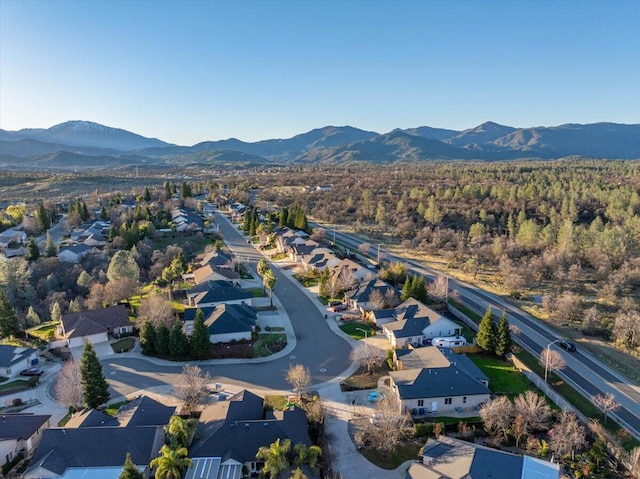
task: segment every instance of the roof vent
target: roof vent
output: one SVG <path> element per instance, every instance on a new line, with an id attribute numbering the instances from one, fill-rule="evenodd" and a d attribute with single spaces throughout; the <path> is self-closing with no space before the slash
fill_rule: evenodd
<path id="1" fill-rule="evenodd" d="M 263 425 L 265 426 L 263 427 L 267 427 L 268 425 L 268 424 L 266 421 Z"/>
<path id="2" fill-rule="evenodd" d="M 245 423 L 245 428 L 249 427 L 249 423 Z"/>

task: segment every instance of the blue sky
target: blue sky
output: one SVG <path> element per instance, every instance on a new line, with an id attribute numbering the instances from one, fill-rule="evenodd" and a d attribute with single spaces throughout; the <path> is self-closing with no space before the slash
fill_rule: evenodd
<path id="1" fill-rule="evenodd" d="M 28 127 L 48 127 L 67 120 L 89 120 L 180 144 L 234 137 L 247 141 L 290 136 L 327 125 L 350 125 L 379 132 L 424 125 L 456 129 L 472 127 L 487 120 L 520 127 L 604 121 L 640 123 L 640 1 L 448 1 L 354 1 L 212 2 L 58 1 L 0 0 L 0 128 L 12 130 Z"/>

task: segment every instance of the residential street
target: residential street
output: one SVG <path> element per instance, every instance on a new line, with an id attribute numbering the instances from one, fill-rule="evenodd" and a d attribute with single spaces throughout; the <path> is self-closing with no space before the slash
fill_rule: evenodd
<path id="1" fill-rule="evenodd" d="M 291 389 L 284 376 L 290 365 L 303 364 L 311 370 L 314 384 L 324 383 L 338 376 L 350 366 L 349 356 L 351 349 L 348 340 L 333 331 L 324 317 L 324 313 L 311 298 L 308 292 L 293 280 L 288 272 L 282 272 L 276 267 L 277 282 L 275 287 L 274 301 L 278 301 L 287 313 L 295 335 L 295 344 L 274 357 L 252 360 L 219 360 L 198 362 L 201 368 L 211 374 L 213 381 L 228 384 L 285 390 Z M 172 364 L 166 361 L 123 355 L 104 358 L 102 362 L 106 376 L 110 383 L 113 397 L 131 394 L 139 390 L 163 388 L 175 384 L 182 368 L 182 364 Z M 222 215 L 217 215 L 217 221 L 226 244 L 241 258 L 251 262 L 254 277 L 258 278 L 254 267 L 262 256 Z"/>
<path id="2" fill-rule="evenodd" d="M 612 392 L 622 407 L 611 415 L 619 418 L 636 437 L 640 438 L 640 388 L 618 373 L 602 363 L 578 346 L 578 351 L 570 353 L 554 347 L 565 359 L 567 367 L 558 374 L 578 389 L 582 389 L 587 397 Z M 513 306 L 498 296 L 450 277 L 449 282 L 450 289 L 457 290 L 467 306 L 482 315 L 489 304 L 499 316 L 503 308 L 507 311 L 509 322 L 519 328 L 522 334 L 517 338 L 532 354 L 538 356 L 543 348 L 559 337 L 545 324 Z M 414 272 L 419 272 L 429 278 L 441 273 L 430 269 L 418 262 L 395 256 L 381 249 L 379 257 L 392 261 L 400 261 L 410 264 Z M 364 241 L 353 235 L 336 232 L 336 239 L 355 248 Z"/>

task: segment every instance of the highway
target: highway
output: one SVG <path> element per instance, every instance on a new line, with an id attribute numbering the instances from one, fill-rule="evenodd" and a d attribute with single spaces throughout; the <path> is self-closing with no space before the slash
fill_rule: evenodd
<path id="1" fill-rule="evenodd" d="M 598 394 L 613 393 L 621 406 L 616 412 L 609 415 L 615 419 L 640 440 L 640 388 L 618 373 L 602 363 L 580 348 L 575 352 L 567 352 L 552 346 L 561 353 L 567 365 L 565 369 L 556 373 L 589 398 Z M 498 317 L 505 310 L 510 323 L 518 327 L 521 332 L 515 339 L 520 345 L 536 356 L 553 341 L 560 337 L 542 322 L 510 304 L 498 296 L 453 278 L 449 277 L 449 288 L 458 292 L 462 302 L 468 307 L 482 315 L 490 304 Z M 424 266 L 420 262 L 393 255 L 381 248 L 379 252 L 380 260 L 397 261 L 410 265 L 414 273 L 423 274 L 428 280 L 443 274 Z M 356 249 L 365 241 L 355 236 L 332 230 L 328 235 L 335 236 L 336 242 Z M 318 224 L 330 232 L 331 228 Z M 372 253 L 378 254 L 377 248 Z"/>

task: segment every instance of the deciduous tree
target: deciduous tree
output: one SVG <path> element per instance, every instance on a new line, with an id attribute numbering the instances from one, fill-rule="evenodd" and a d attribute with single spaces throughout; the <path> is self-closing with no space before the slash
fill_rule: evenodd
<path id="1" fill-rule="evenodd" d="M 384 363 L 386 356 L 384 352 L 366 342 L 362 342 L 353 348 L 350 354 L 350 359 L 361 367 L 365 367 L 369 373 Z"/>
<path id="2" fill-rule="evenodd" d="M 580 452 L 586 443 L 586 435 L 584 426 L 580 424 L 576 414 L 565 411 L 561 411 L 558 421 L 553 428 L 549 444 L 550 449 L 560 458 L 567 457 L 569 454 L 573 458 L 576 452 Z"/>
<path id="3" fill-rule="evenodd" d="M 514 403 L 515 414 L 522 416 L 525 429 L 525 434 L 529 434 L 532 432 L 546 430 L 551 420 L 551 410 L 544 397 L 531 390 L 527 390 L 515 398 Z"/>
<path id="4" fill-rule="evenodd" d="M 299 397 L 301 397 L 302 393 L 311 383 L 311 374 L 309 369 L 304 366 L 300 364 L 296 364 L 289 367 L 285 377 L 287 381 L 291 385 L 293 389 L 295 394 Z"/>
<path id="5" fill-rule="evenodd" d="M 506 440 L 514 418 L 514 407 L 508 397 L 504 396 L 499 396 L 487 402 L 481 407 L 479 412 L 480 416 L 483 421 L 485 428 L 493 434 L 502 436 L 503 439 Z"/>
<path id="6" fill-rule="evenodd" d="M 149 321 L 156 327 L 163 323 L 169 326 L 173 323 L 175 319 L 173 314 L 172 305 L 162 293 L 156 292 L 151 293 L 140 301 L 140 306 L 138 310 L 138 319 L 142 321 Z"/>
<path id="7" fill-rule="evenodd" d="M 606 424 L 608 417 L 611 412 L 614 412 L 620 408 L 621 404 L 617 402 L 613 393 L 608 393 L 604 394 L 599 394 L 592 396 L 592 401 L 594 405 L 604 412 L 604 423 Z"/>
<path id="8" fill-rule="evenodd" d="M 392 452 L 401 442 L 413 434 L 413 430 L 410 418 L 406 415 L 401 413 L 400 407 L 395 396 L 391 395 L 385 399 L 376 403 L 374 416 L 371 421 L 367 421 L 362 428 L 358 432 L 355 437 L 356 444 L 361 445 L 369 444 L 374 449 L 378 451 L 385 456 Z"/>
<path id="9" fill-rule="evenodd" d="M 558 371 L 563 369 L 567 366 L 562 356 L 559 352 L 553 350 L 547 347 L 541 351 L 539 359 L 539 364 L 545 368 L 545 382 L 547 382 L 548 374 L 549 371 Z"/>
<path id="10" fill-rule="evenodd" d="M 82 377 L 80 367 L 80 363 L 76 361 L 71 360 L 65 362 L 58 374 L 55 386 L 56 398 L 61 404 L 76 411 L 82 408 L 84 399 L 83 392 Z"/>
<path id="11" fill-rule="evenodd" d="M 193 414 L 204 401 L 208 394 L 207 386 L 211 379 L 209 373 L 203 373 L 201 369 L 196 365 L 184 365 L 181 375 L 176 386 L 176 394 L 183 404 L 183 410 L 185 414 Z"/>

